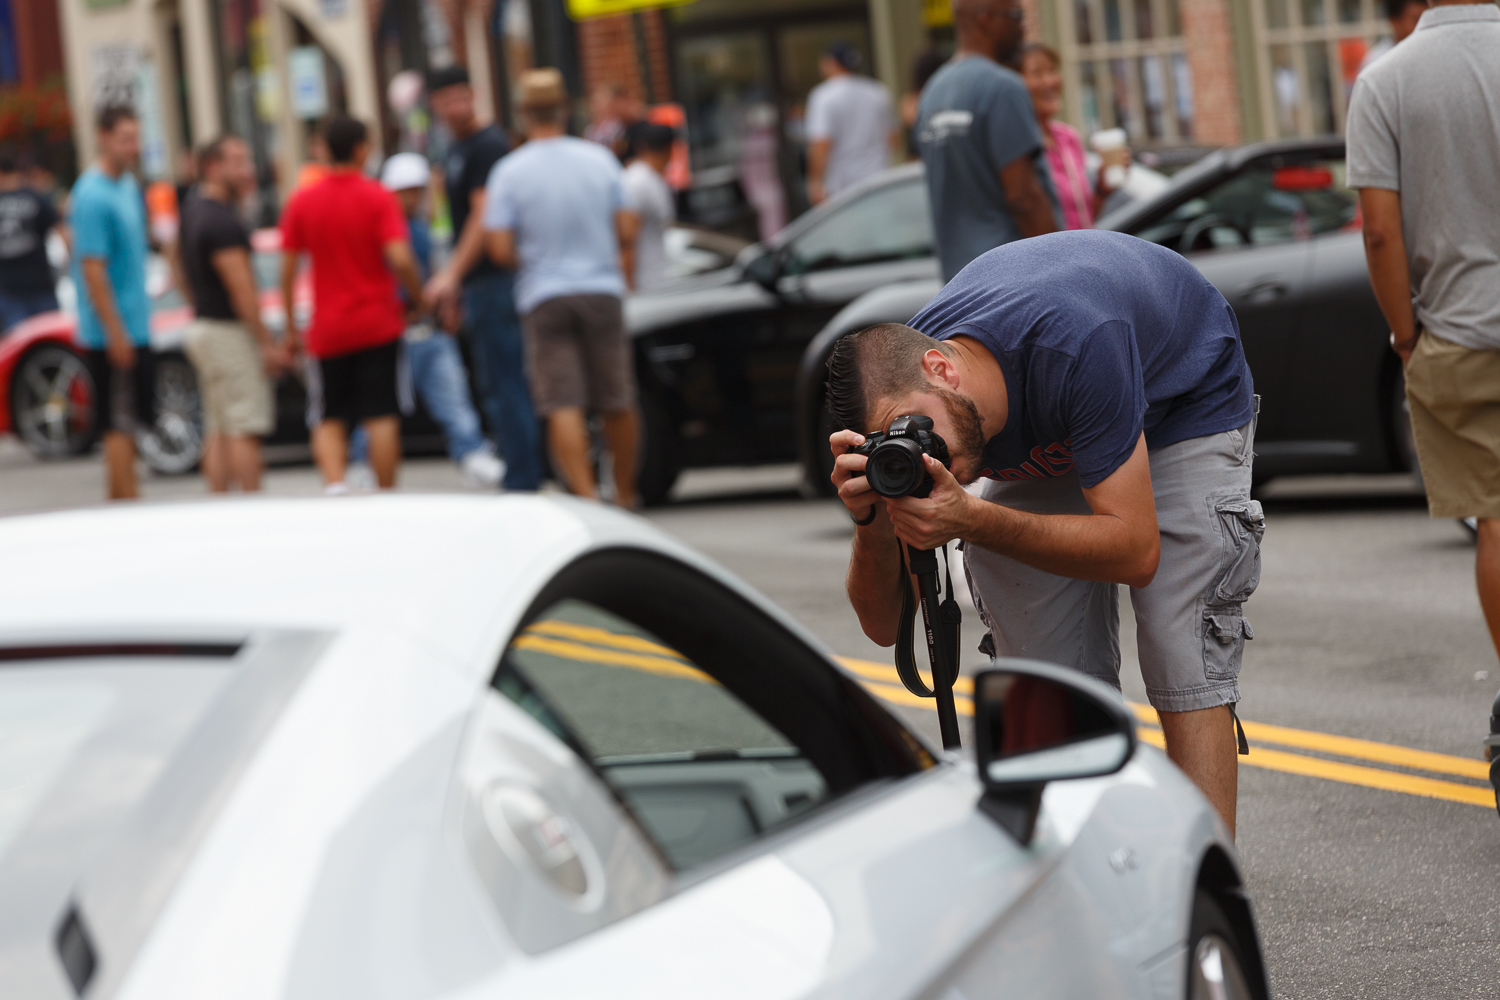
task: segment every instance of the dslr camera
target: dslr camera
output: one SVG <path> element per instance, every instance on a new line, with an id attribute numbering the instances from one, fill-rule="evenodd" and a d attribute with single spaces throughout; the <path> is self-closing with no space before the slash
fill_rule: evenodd
<path id="1" fill-rule="evenodd" d="M 872 489 L 883 497 L 894 498 L 909 496 L 924 498 L 930 496 L 934 481 L 927 471 L 922 456 L 930 455 L 947 467 L 951 462 L 946 442 L 933 430 L 933 419 L 922 415 L 902 415 L 892 420 L 885 432 L 868 435 L 865 443 L 849 450 L 868 457 L 865 474 Z"/>

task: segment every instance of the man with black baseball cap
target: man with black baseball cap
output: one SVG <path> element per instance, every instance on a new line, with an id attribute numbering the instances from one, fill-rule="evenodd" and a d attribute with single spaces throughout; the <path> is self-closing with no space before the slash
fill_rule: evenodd
<path id="1" fill-rule="evenodd" d="M 455 137 L 444 163 L 444 179 L 454 235 L 453 251 L 444 267 L 428 281 L 426 292 L 447 327 L 456 328 L 461 309 L 470 329 L 484 408 L 505 466 L 504 489 L 534 492 L 542 481 L 538 429 L 525 375 L 522 336 L 514 298 L 514 272 L 498 267 L 485 255 L 480 221 L 484 214 L 486 182 L 495 163 L 509 152 L 510 145 L 503 131 L 494 124 L 483 124 L 477 116 L 473 91 L 465 67 L 452 66 L 432 71 L 427 80 L 429 107 Z"/>

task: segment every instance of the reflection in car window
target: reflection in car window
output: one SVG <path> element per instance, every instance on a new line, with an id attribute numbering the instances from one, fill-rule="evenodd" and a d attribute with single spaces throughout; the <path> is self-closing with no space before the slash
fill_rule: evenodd
<path id="1" fill-rule="evenodd" d="M 890 185 L 872 192 L 837 210 L 791 243 L 784 273 L 795 274 L 866 264 L 932 256 L 934 242 L 929 208 L 924 186 L 919 180 Z"/>
<path id="2" fill-rule="evenodd" d="M 1346 187 L 1343 161 L 1325 160 L 1276 165 L 1265 163 L 1252 165 L 1207 191 L 1178 205 L 1176 209 L 1136 232 L 1138 236 L 1185 254 L 1251 245 L 1267 245 L 1306 239 L 1325 233 L 1358 227 L 1357 197 Z"/>
<path id="3" fill-rule="evenodd" d="M 935 766 L 934 757 L 863 689 L 765 612 L 718 582 L 665 557 L 628 549 L 610 549 L 584 556 L 554 577 L 505 652 L 493 682 L 495 688 L 570 745 L 607 784 L 672 866 L 681 870 L 709 861 L 803 817 L 822 805 L 877 782 L 898 778 Z"/>
<path id="4" fill-rule="evenodd" d="M 252 253 L 252 265 L 257 285 L 261 290 L 274 289 L 279 286 L 281 271 L 281 252 L 262 252 Z"/>
<path id="5" fill-rule="evenodd" d="M 829 787 L 820 772 L 785 735 L 683 656 L 641 627 L 586 602 L 566 599 L 549 609 L 512 642 L 497 687 L 506 695 L 586 755 L 676 869 L 688 868 L 746 843 L 827 797 Z"/>

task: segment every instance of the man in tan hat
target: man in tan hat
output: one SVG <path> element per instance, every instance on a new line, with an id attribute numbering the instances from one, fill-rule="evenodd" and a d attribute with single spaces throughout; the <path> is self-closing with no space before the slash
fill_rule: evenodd
<path id="1" fill-rule="evenodd" d="M 601 414 L 614 469 L 616 503 L 634 507 L 638 422 L 633 364 L 620 307 L 632 269 L 635 217 L 627 210 L 619 162 L 603 146 L 567 135 L 568 97 L 557 69 L 530 70 L 520 78 L 520 111 L 528 142 L 495 165 L 487 183 L 484 208 L 487 251 L 496 265 L 519 270 L 515 296 L 522 321 L 532 398 L 539 414 L 547 419 L 547 441 L 555 466 L 573 494 L 594 497 L 596 485 L 589 454 L 588 413 Z"/>

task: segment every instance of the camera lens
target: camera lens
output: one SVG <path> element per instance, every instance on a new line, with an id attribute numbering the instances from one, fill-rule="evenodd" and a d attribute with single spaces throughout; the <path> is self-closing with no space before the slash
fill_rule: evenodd
<path id="1" fill-rule="evenodd" d="M 927 478 L 922 459 L 922 450 L 919 444 L 907 438 L 894 438 L 881 443 L 870 455 L 865 470 L 870 486 L 880 495 L 891 498 L 908 496 L 915 492 Z"/>

